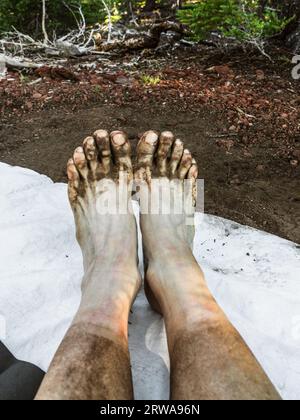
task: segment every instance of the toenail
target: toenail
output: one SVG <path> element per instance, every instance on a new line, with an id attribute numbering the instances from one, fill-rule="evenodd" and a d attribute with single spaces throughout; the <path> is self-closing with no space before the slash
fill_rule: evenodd
<path id="1" fill-rule="evenodd" d="M 93 138 L 89 138 L 87 141 L 87 146 L 92 147 L 94 147 L 94 139 Z"/>
<path id="2" fill-rule="evenodd" d="M 152 145 L 157 142 L 158 138 L 158 135 L 154 132 L 150 132 L 146 135 L 145 139 L 145 143 L 146 141 L 147 143 Z"/>
<path id="3" fill-rule="evenodd" d="M 82 147 L 77 147 L 75 151 L 77 153 L 84 153 L 84 152 Z"/>
<path id="4" fill-rule="evenodd" d="M 174 137 L 173 133 L 169 131 L 166 131 L 162 133 L 161 136 L 161 137 L 168 138 L 172 138 Z"/>
<path id="5" fill-rule="evenodd" d="M 126 139 L 124 135 L 125 134 L 119 133 L 115 133 L 117 134 L 112 135 L 112 139 L 113 143 L 117 146 L 121 146 L 125 144 L 126 143 Z"/>
<path id="6" fill-rule="evenodd" d="M 109 134 L 108 133 L 106 130 L 98 130 L 93 134 L 96 136 L 100 138 L 104 138 L 108 137 Z"/>

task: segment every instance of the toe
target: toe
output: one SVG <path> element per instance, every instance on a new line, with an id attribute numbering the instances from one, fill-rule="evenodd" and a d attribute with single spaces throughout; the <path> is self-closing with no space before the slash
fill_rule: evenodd
<path id="1" fill-rule="evenodd" d="M 192 160 L 192 165 L 188 173 L 187 178 L 191 180 L 192 180 L 191 186 L 192 192 L 193 207 L 196 208 L 197 204 L 197 198 L 198 192 L 197 187 L 198 171 L 199 173 L 197 163 L 195 159 Z"/>
<path id="2" fill-rule="evenodd" d="M 174 141 L 174 134 L 168 131 L 166 131 L 160 134 L 159 144 L 157 154 L 157 167 L 159 174 L 159 176 L 167 176 L 168 164 L 168 160 L 172 146 Z"/>
<path id="3" fill-rule="evenodd" d="M 83 146 L 86 158 L 89 161 L 93 161 L 97 159 L 97 150 L 95 142 L 93 137 L 88 137 L 84 140 L 83 145 Z"/>
<path id="4" fill-rule="evenodd" d="M 84 151 L 83 147 L 78 147 L 75 151 L 73 157 L 74 162 L 77 169 L 81 176 L 86 179 L 88 176 L 88 169 L 87 160 Z"/>
<path id="5" fill-rule="evenodd" d="M 98 164 L 98 152 L 97 147 L 95 141 L 93 137 L 88 137 L 84 140 L 83 144 L 84 152 L 85 152 L 86 160 L 89 162 L 92 173 L 95 175 Z"/>
<path id="6" fill-rule="evenodd" d="M 103 170 L 105 176 L 109 174 L 111 166 L 111 149 L 109 133 L 105 130 L 97 130 L 94 134 L 94 138 L 99 150 L 99 159 L 101 162 Z"/>
<path id="7" fill-rule="evenodd" d="M 138 168 L 142 167 L 147 168 L 152 167 L 154 156 L 157 146 L 159 138 L 158 133 L 157 133 L 153 131 L 149 131 L 144 134 L 140 140 L 137 149 Z"/>
<path id="8" fill-rule="evenodd" d="M 195 159 L 192 159 L 192 165 L 188 173 L 188 179 L 197 180 L 198 176 L 198 168 L 197 163 Z"/>
<path id="9" fill-rule="evenodd" d="M 69 198 L 72 205 L 75 201 L 76 201 L 77 197 L 80 180 L 80 177 L 76 167 L 72 158 L 68 162 L 67 166 L 68 186 Z"/>
<path id="10" fill-rule="evenodd" d="M 171 158 L 170 167 L 170 172 L 173 177 L 176 175 L 179 164 L 183 155 L 184 147 L 183 142 L 179 139 L 177 139 L 174 144 L 174 145 Z"/>
<path id="11" fill-rule="evenodd" d="M 192 165 L 193 158 L 189 150 L 185 149 L 179 166 L 178 174 L 180 179 L 185 179 Z"/>
<path id="12" fill-rule="evenodd" d="M 127 136 L 124 132 L 120 131 L 115 131 L 111 133 L 111 144 L 114 160 L 118 168 L 119 172 L 126 172 L 132 174 L 131 148 L 131 146 Z"/>

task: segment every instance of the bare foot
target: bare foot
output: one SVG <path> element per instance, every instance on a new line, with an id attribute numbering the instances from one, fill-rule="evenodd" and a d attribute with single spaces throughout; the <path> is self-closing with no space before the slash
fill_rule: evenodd
<path id="1" fill-rule="evenodd" d="M 194 215 L 196 202 L 196 182 L 198 175 L 197 165 L 190 152 L 185 148 L 181 140 L 175 138 L 171 132 L 164 132 L 160 136 L 152 130 L 143 135 L 138 145 L 137 168 L 135 172 L 135 179 L 140 188 L 141 222 L 145 258 L 146 272 L 145 285 L 146 293 L 152 307 L 157 311 L 164 314 L 171 314 L 173 308 L 167 307 L 172 298 L 179 298 L 180 306 L 176 308 L 177 317 L 183 319 L 203 292 L 204 283 L 188 278 L 177 280 L 181 270 L 185 273 L 191 268 L 201 271 L 191 253 L 195 230 L 194 225 Z M 188 206 L 185 205 L 185 199 Z"/>
<path id="2" fill-rule="evenodd" d="M 279 396 L 241 337 L 228 320 L 208 289 L 203 274 L 190 249 L 194 230 L 193 221 L 196 189 L 195 185 L 198 174 L 197 166 L 190 152 L 184 149 L 182 142 L 175 139 L 172 133 L 168 132 L 159 135 L 151 130 L 143 136 L 138 145 L 138 161 L 135 177 L 140 186 L 141 218 L 141 226 L 146 264 L 145 282 L 147 296 L 152 307 L 163 314 L 166 326 L 171 365 L 171 399 L 180 400 L 234 400 L 279 399 Z M 186 196 L 192 205 L 179 211 L 180 205 Z M 185 188 L 180 188 L 185 180 L 191 180 Z"/>
<path id="3" fill-rule="evenodd" d="M 137 232 L 135 219 L 131 206 L 131 192 L 129 186 L 132 176 L 131 149 L 127 137 L 123 132 L 117 131 L 110 134 L 103 130 L 97 130 L 93 136 L 85 139 L 82 147 L 78 147 L 75 151 L 72 159 L 68 161 L 69 198 L 74 214 L 76 224 L 77 238 L 83 253 L 85 275 L 82 285 L 83 297 L 78 317 L 83 321 L 82 314 L 86 313 L 87 320 L 96 323 L 100 320 L 107 318 L 107 328 L 117 328 L 122 335 L 127 336 L 127 319 L 120 315 L 128 312 L 140 286 L 140 277 L 137 266 Z"/>
<path id="4" fill-rule="evenodd" d="M 69 197 L 74 214 L 78 241 L 82 250 L 84 262 L 84 276 L 82 284 L 82 297 L 79 309 L 53 360 L 36 398 L 40 400 L 128 400 L 133 398 L 133 390 L 128 347 L 128 318 L 130 309 L 141 283 L 137 265 L 137 232 L 135 219 L 131 207 L 131 192 L 127 185 L 132 178 L 132 168 L 129 143 L 124 133 L 115 131 L 110 135 L 105 131 L 99 129 L 93 136 L 85 139 L 82 147 L 77 148 L 68 163 Z"/>

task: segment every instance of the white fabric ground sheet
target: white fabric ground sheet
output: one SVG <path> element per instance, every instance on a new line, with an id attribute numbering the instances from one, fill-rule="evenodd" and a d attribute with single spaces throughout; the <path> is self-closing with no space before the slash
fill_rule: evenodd
<path id="1" fill-rule="evenodd" d="M 31 362 L 46 370 L 72 319 L 79 304 L 82 269 L 81 253 L 75 239 L 73 217 L 68 203 L 65 184 L 55 184 L 48 178 L 32 171 L 0 163 L 0 338 L 17 358 Z M 204 270 L 211 290 L 231 321 L 243 336 L 284 399 L 300 399 L 300 250 L 298 245 L 275 236 L 240 225 L 228 220 L 206 215 L 197 228 L 195 244 L 195 255 Z M 169 362 L 163 321 L 160 316 L 152 312 L 141 291 L 134 306 L 130 322 L 130 345 L 136 399 L 169 399 Z"/>

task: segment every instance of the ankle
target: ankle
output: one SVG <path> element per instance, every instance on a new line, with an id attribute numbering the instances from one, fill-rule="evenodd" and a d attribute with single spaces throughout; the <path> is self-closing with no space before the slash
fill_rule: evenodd
<path id="1" fill-rule="evenodd" d="M 127 347 L 128 343 L 128 314 L 125 313 L 118 317 L 116 312 L 110 311 L 100 308 L 89 308 L 81 306 L 78 311 L 73 321 L 72 325 L 75 328 L 84 328 L 85 331 L 91 334 L 109 339 Z"/>
<path id="2" fill-rule="evenodd" d="M 207 286 L 204 275 L 194 258 L 188 259 L 184 257 L 174 264 L 165 263 L 164 265 L 157 262 L 150 262 L 146 275 L 147 281 L 155 298 L 157 300 L 166 322 L 172 330 L 196 328 L 204 322 L 214 322 L 219 319 L 222 318 L 223 314 Z"/>
<path id="3" fill-rule="evenodd" d="M 177 240 L 175 241 L 171 238 L 167 238 L 162 244 L 161 241 L 157 247 L 157 241 L 155 245 L 147 244 L 144 240 L 144 251 L 148 267 L 151 268 L 151 272 L 160 272 L 172 270 L 173 271 L 179 267 L 183 269 L 192 265 L 197 265 L 191 248 L 188 243 L 184 240 Z"/>

